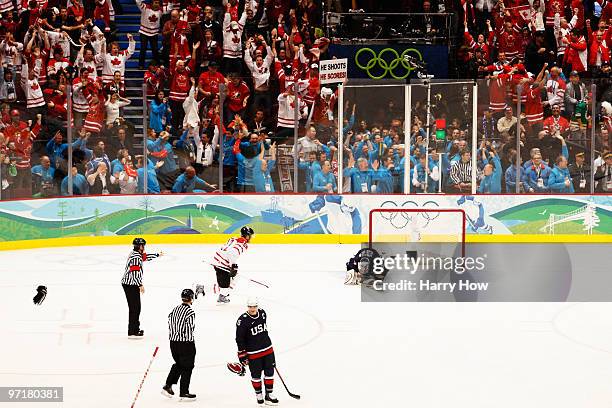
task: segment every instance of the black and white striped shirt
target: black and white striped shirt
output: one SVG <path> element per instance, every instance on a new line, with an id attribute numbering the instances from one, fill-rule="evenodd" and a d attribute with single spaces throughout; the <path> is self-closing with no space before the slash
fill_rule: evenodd
<path id="1" fill-rule="evenodd" d="M 452 184 L 471 183 L 471 176 L 472 168 L 471 161 L 465 162 L 459 160 L 452 163 L 450 170 L 450 176 Z"/>
<path id="2" fill-rule="evenodd" d="M 129 256 L 126 265 L 124 274 L 121 283 L 127 285 L 131 285 L 142 286 L 142 275 L 143 271 L 142 266 L 143 261 L 148 261 L 160 256 L 156 253 L 152 254 L 141 253 L 137 251 L 132 251 Z"/>
<path id="3" fill-rule="evenodd" d="M 193 334 L 195 329 L 195 313 L 189 304 L 183 303 L 173 309 L 168 316 L 169 336 L 169 341 L 180 341 L 187 342 L 185 341 L 193 342 L 194 338 Z"/>

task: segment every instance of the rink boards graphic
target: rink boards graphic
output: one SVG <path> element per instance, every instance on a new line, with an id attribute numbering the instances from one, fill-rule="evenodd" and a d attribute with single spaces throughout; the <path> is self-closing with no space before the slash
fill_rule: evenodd
<path id="1" fill-rule="evenodd" d="M 155 236 L 157 242 L 180 243 L 220 242 L 247 224 L 256 229 L 258 241 L 264 243 L 357 243 L 366 241 L 369 232 L 368 217 L 371 210 L 377 208 L 400 209 L 462 209 L 467 219 L 465 234 L 467 242 L 591 242 L 609 242 L 612 231 L 612 198 L 608 196 L 479 196 L 433 195 L 413 196 L 391 195 L 136 195 L 132 196 L 104 196 L 0 202 L 0 249 L 11 249 L 45 246 L 108 244 L 128 242 L 131 235 Z M 428 228 L 444 227 L 442 219 L 428 221 Z M 404 221 L 399 217 L 388 221 L 401 230 Z"/>

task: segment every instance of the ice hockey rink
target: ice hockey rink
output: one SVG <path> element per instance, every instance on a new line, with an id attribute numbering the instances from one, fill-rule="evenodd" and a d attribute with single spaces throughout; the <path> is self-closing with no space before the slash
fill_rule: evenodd
<path id="1" fill-rule="evenodd" d="M 0 252 L 0 339 L 0 386 L 64 386 L 64 403 L 2 403 L 1 407 L 48 407 L 129 408 L 156 345 L 160 348 L 135 407 L 158 408 L 176 406 L 177 399 L 168 399 L 159 394 L 172 362 L 167 339 L 167 314 L 180 300 L 180 291 L 198 281 L 207 284 L 208 295 L 195 301 L 197 357 L 190 390 L 199 396 L 193 407 L 248 407 L 257 405 L 248 376 L 240 377 L 227 371 L 226 362 L 236 360 L 234 326 L 248 295 L 256 295 L 268 315 L 269 332 L 276 352 L 277 365 L 292 392 L 302 395 L 300 401 L 289 398 L 277 377 L 274 390 L 283 407 L 497 407 L 609 407 L 612 403 L 612 341 L 611 304 L 599 303 L 361 303 L 359 287 L 344 285 L 345 263 L 359 248 L 352 245 L 252 245 L 240 261 L 240 274 L 270 284 L 269 290 L 239 278 L 230 305 L 218 306 L 211 290 L 215 272 L 204 261 L 217 245 L 147 245 L 147 252 L 165 251 L 166 256 L 146 263 L 141 318 L 144 340 L 127 339 L 127 305 L 120 283 L 130 246 L 51 248 Z M 31 304 L 36 285 L 46 284 L 49 294 L 41 307 Z"/>

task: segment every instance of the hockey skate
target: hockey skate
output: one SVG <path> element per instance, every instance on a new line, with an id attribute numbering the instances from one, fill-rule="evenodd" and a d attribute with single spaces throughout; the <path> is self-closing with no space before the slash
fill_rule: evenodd
<path id="1" fill-rule="evenodd" d="M 165 397 L 171 398 L 174 396 L 174 392 L 171 385 L 164 385 L 162 388 L 162 395 L 167 396 Z"/>
<path id="2" fill-rule="evenodd" d="M 197 395 L 188 393 L 186 394 L 181 394 L 180 397 L 179 402 L 195 402 L 196 400 L 196 396 Z"/>
<path id="3" fill-rule="evenodd" d="M 144 331 L 143 330 L 139 330 L 138 333 L 134 334 L 129 334 L 128 337 L 130 339 L 142 339 L 144 335 Z"/>
<path id="4" fill-rule="evenodd" d="M 274 395 L 273 393 L 267 393 L 265 397 L 265 405 L 275 406 L 278 405 L 278 400 Z"/>
<path id="5" fill-rule="evenodd" d="M 255 394 L 257 395 L 256 396 L 258 405 L 263 405 L 264 403 L 264 398 L 262 393 L 260 392 Z"/>
<path id="6" fill-rule="evenodd" d="M 229 295 L 225 296 L 221 294 L 220 293 L 217 302 L 219 304 L 225 304 L 230 302 Z"/>

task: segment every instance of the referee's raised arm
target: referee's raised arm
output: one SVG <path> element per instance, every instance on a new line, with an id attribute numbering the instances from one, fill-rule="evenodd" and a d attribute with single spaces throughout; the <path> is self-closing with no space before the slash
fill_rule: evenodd
<path id="1" fill-rule="evenodd" d="M 190 379 L 194 366 L 196 351 L 194 338 L 195 322 L 195 313 L 191 306 L 193 302 L 194 294 L 193 290 L 189 289 L 184 289 L 181 294 L 182 303 L 174 308 L 168 316 L 169 336 L 171 353 L 175 362 L 172 366 L 169 373 L 165 384 L 162 388 L 162 394 L 170 398 L 174 397 L 173 385 L 178 383 L 180 377 L 180 392 L 179 396 L 181 400 L 195 401 L 196 395 L 189 392 Z"/>

